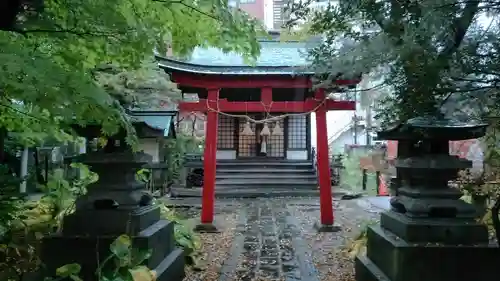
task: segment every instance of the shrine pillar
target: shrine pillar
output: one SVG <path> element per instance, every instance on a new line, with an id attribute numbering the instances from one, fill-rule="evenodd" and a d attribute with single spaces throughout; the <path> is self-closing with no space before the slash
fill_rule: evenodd
<path id="1" fill-rule="evenodd" d="M 208 105 L 207 112 L 206 129 L 204 155 L 204 179 L 202 193 L 202 200 L 201 223 L 194 230 L 206 232 L 216 232 L 217 230 L 213 223 L 214 216 L 215 194 L 216 166 L 217 143 L 218 127 L 218 112 L 210 109 L 216 109 L 219 96 L 219 89 L 208 89 L 207 104 Z"/>
<path id="2" fill-rule="evenodd" d="M 317 152 L 317 166 L 320 197 L 320 223 L 315 227 L 320 231 L 337 231 L 338 229 L 334 225 L 333 203 L 330 177 L 330 172 L 328 154 L 329 156 L 328 150 L 327 117 L 326 118 L 327 109 L 324 103 L 315 111 L 316 119 L 317 142 L 316 146 Z M 324 89 L 317 89 L 315 95 L 317 102 L 323 102 L 325 95 Z"/>

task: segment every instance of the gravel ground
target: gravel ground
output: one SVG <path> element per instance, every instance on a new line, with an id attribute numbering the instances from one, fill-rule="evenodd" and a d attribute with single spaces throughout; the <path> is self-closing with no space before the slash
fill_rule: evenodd
<path id="1" fill-rule="evenodd" d="M 314 268 L 311 272 L 315 277 L 304 279 L 300 277 L 289 280 L 346 281 L 354 281 L 354 267 L 353 260 L 348 257 L 343 250 L 350 240 L 358 235 L 363 227 L 367 223 L 379 217 L 378 212 L 370 212 L 359 206 L 356 200 L 342 201 L 335 201 L 335 207 L 336 223 L 341 226 L 341 231 L 334 233 L 317 233 L 312 226 L 319 219 L 319 199 L 301 198 L 267 199 L 256 205 L 262 210 L 269 205 L 275 214 L 276 226 L 283 226 L 288 223 L 280 220 L 283 210 L 294 219 L 293 224 L 296 225 L 297 236 L 294 241 L 303 241 L 306 253 L 302 258 Z M 185 281 L 246 281 L 283 280 L 283 274 L 278 278 L 266 279 L 260 271 L 255 269 L 255 262 L 241 255 L 245 249 L 240 249 L 237 255 L 232 255 L 234 245 L 233 241 L 239 241 L 243 247 L 249 237 L 248 232 L 252 225 L 264 227 L 269 224 L 263 218 L 253 222 L 251 211 L 255 209 L 252 204 L 245 201 L 233 201 L 230 206 L 222 204 L 216 206 L 217 212 L 216 218 L 217 225 L 223 225 L 222 233 L 212 234 L 200 234 L 203 243 L 204 263 L 208 266 L 202 271 L 195 271 L 191 269 L 187 269 Z M 248 231 L 242 233 L 242 225 Z M 254 272 L 254 274 L 241 274 L 244 272 Z M 196 212 L 189 212 L 191 217 Z M 230 267 L 233 262 L 237 267 Z M 296 251 L 297 243 L 293 247 Z M 240 219 L 244 218 L 243 225 Z M 262 249 L 259 256 L 263 254 Z M 249 200 L 253 202 L 258 200 Z"/>
<path id="2" fill-rule="evenodd" d="M 238 220 L 237 214 L 224 213 L 216 215 L 215 220 L 219 225 L 224 225 L 220 233 L 199 233 L 202 243 L 202 247 L 201 251 L 204 255 L 202 262 L 202 264 L 206 265 L 206 269 L 202 271 L 196 271 L 191 268 L 186 268 L 186 276 L 185 281 L 214 281 L 219 279 L 222 266 L 225 260 L 229 257 L 233 239 Z"/>
<path id="3" fill-rule="evenodd" d="M 317 220 L 320 211 L 316 208 L 296 208 L 294 213 L 303 224 L 301 228 L 310 249 L 311 249 L 313 262 L 318 272 L 318 279 L 321 281 L 354 281 L 354 261 L 348 257 L 344 250 L 346 245 L 359 234 L 364 226 L 369 222 L 379 218 L 378 213 L 372 212 L 368 212 L 358 206 L 356 200 L 351 200 L 347 201 L 335 201 L 335 222 L 341 226 L 341 231 L 334 233 L 318 233 L 310 228 L 310 222 Z"/>

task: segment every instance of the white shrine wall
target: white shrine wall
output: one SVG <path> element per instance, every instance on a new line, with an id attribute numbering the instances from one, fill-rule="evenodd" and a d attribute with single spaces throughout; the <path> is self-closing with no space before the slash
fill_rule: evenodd
<path id="1" fill-rule="evenodd" d="M 235 132 L 237 124 L 235 118 L 223 115 L 219 115 L 218 122 L 218 129 L 217 148 L 216 159 L 223 160 L 227 160 L 236 159 L 237 155 L 235 144 Z"/>
<path id="2" fill-rule="evenodd" d="M 286 159 L 293 160 L 308 160 L 308 147 L 307 143 L 308 139 L 308 123 L 310 119 L 305 115 L 294 115 L 288 117 L 288 129 L 286 141 L 288 142 L 287 144 Z"/>
<path id="3" fill-rule="evenodd" d="M 284 140 L 287 148 L 285 152 L 284 158 L 291 160 L 307 160 L 309 154 L 308 150 L 310 146 L 307 141 L 310 141 L 310 114 L 308 115 L 297 115 L 289 116 L 285 121 L 287 124 L 287 131 L 283 126 L 282 129 L 286 135 Z M 232 117 L 221 115 L 219 115 L 218 126 L 218 134 L 216 158 L 220 160 L 226 160 L 237 159 L 236 141 L 235 139 L 239 134 L 234 132 L 238 129 L 236 119 Z"/>
<path id="4" fill-rule="evenodd" d="M 153 162 L 155 163 L 159 162 L 160 149 L 159 148 L 159 141 L 155 138 L 148 138 L 146 139 L 139 139 L 139 144 L 138 142 L 139 147 L 139 151 L 143 151 L 143 152 L 152 156 L 153 158 Z"/>

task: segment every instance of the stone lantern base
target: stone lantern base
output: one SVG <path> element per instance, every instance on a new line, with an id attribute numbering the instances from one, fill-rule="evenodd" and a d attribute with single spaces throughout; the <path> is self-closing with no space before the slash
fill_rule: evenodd
<path id="1" fill-rule="evenodd" d="M 449 141 L 472 139 L 484 136 L 487 124 L 476 122 L 464 123 L 458 120 L 447 119 L 437 113 L 437 116 L 427 116 L 410 119 L 378 134 L 385 139 L 398 141 L 398 157 L 394 163 L 400 180 L 396 197 L 391 199 L 391 210 L 382 214 L 379 226 L 368 227 L 366 256 L 356 257 L 356 281 L 489 281 L 498 279 L 498 267 L 500 263 L 500 248 L 489 243 L 487 227 L 477 221 L 478 213 L 476 208 L 459 199 L 462 195 L 460 191 L 449 186 L 449 181 L 456 179 L 458 171 L 472 166 L 470 161 L 449 155 Z"/>
<path id="2" fill-rule="evenodd" d="M 119 235 L 126 234 L 132 238 L 132 247 L 138 250 L 152 250 L 152 255 L 144 264 L 150 269 L 156 271 L 157 281 L 181 281 L 185 276 L 184 268 L 185 264 L 183 250 L 176 247 L 174 232 L 174 223 L 161 219 L 159 207 L 153 204 L 152 195 L 147 192 L 144 185 L 136 180 L 136 172 L 147 163 L 150 157 L 142 153 L 135 153 L 127 150 L 103 153 L 99 152 L 91 153 L 81 156 L 81 162 L 89 165 L 90 169 L 99 175 L 99 180 L 88 187 L 88 192 L 77 199 L 75 212 L 64 217 L 62 233 L 42 239 L 42 260 L 46 267 L 47 273 L 54 274 L 57 268 L 67 264 L 76 263 L 81 266 L 81 276 L 84 281 L 97 281 L 96 270 L 110 254 L 110 245 Z M 114 266 L 113 260 L 108 266 Z"/>
<path id="3" fill-rule="evenodd" d="M 42 259 L 46 265 L 47 272 L 54 272 L 59 267 L 65 264 L 74 263 L 78 263 L 82 267 L 81 277 L 86 281 L 98 281 L 95 275 L 95 271 L 103 260 L 110 255 L 109 245 L 116 239 L 117 235 L 85 235 L 69 234 L 64 233 L 44 238 L 42 246 Z M 131 236 L 133 243 L 133 247 L 142 250 L 153 249 L 153 253 L 150 259 L 146 261 L 146 266 L 156 272 L 158 281 L 181 281 L 185 276 L 184 268 L 185 264 L 183 249 L 177 248 L 174 238 L 174 223 L 164 220 L 152 221 L 143 229 Z M 143 214 L 144 218 L 150 214 Z M 101 214 L 104 218 L 107 214 Z M 148 212 L 154 212 L 157 210 L 152 210 Z M 114 263 L 110 261 L 110 266 Z M 93 225 L 99 225 L 99 222 Z"/>
<path id="4" fill-rule="evenodd" d="M 356 281 L 467 281 L 485 281 L 498 279 L 498 267 L 500 260 L 499 248 L 485 243 L 473 245 L 449 245 L 434 243 L 410 243 L 378 225 L 369 227 L 367 235 L 367 254 L 356 258 L 355 264 L 356 276 Z M 401 223 L 401 228 L 411 228 L 413 223 L 409 221 Z M 446 227 L 442 226 L 441 231 L 446 234 Z M 435 221 L 433 226 L 437 226 Z M 469 227 L 463 225 L 465 229 Z M 391 216 L 390 212 L 386 215 Z"/>

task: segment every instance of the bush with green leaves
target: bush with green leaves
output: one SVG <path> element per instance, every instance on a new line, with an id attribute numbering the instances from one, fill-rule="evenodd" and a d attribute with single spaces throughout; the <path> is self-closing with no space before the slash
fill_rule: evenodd
<path id="1" fill-rule="evenodd" d="M 13 175 L 9 174 L 9 170 L 7 166 L 3 165 L 0 165 L 0 241 L 2 240 L 3 236 L 7 233 L 13 222 L 17 219 L 20 212 L 22 208 L 22 200 L 18 185 L 20 183 L 20 179 L 14 177 Z"/>
<path id="2" fill-rule="evenodd" d="M 74 203 L 77 197 L 86 192 L 85 186 L 98 180 L 98 176 L 82 164 L 73 164 L 72 167 L 79 170 L 79 176 L 73 179 L 65 179 L 63 169 L 57 169 L 52 172 L 46 186 L 42 189 L 45 193 L 39 201 L 24 201 L 19 197 L 3 196 L 2 199 L 6 198 L 13 201 L 4 200 L 5 204 L 0 206 L 2 218 L 3 227 L 6 231 L 0 242 L 0 257 L 10 257 L 4 262 L 0 262 L 0 280 L 11 280 L 20 281 L 25 273 L 33 271 L 40 267 L 41 263 L 38 257 L 38 247 L 41 240 L 44 236 L 59 231 L 62 226 L 62 218 L 74 210 Z M 162 217 L 175 223 L 174 234 L 177 245 L 184 250 L 187 264 L 198 270 L 205 268 L 200 262 L 201 239 L 193 230 L 194 223 L 192 219 L 182 219 L 174 209 L 167 208 L 161 201 L 154 201 L 161 209 Z M 77 278 L 80 266 L 73 264 L 60 268 L 57 274 L 60 279 L 64 277 Z M 121 272 L 130 272 L 148 277 L 150 271 L 141 267 L 137 267 L 138 263 L 129 265 Z M 118 276 L 103 275 L 105 279 L 99 279 L 100 281 L 125 280 Z M 127 244 L 126 240 L 123 236 L 117 240 L 113 247 L 121 243 L 123 249 Z M 114 258 L 127 255 L 120 255 L 116 247 L 111 250 Z M 18 181 L 13 181 L 12 195 L 16 195 Z M 142 280 L 148 280 L 141 276 Z"/>
<path id="3" fill-rule="evenodd" d="M 343 164 L 344 168 L 341 172 L 340 177 L 341 186 L 345 188 L 354 189 L 359 189 L 362 185 L 361 171 L 359 167 L 359 161 L 360 155 L 356 154 L 357 153 L 353 153 L 343 158 Z"/>
<path id="4" fill-rule="evenodd" d="M 200 255 L 201 245 L 201 240 L 198 234 L 194 232 L 194 219 L 183 219 L 176 213 L 175 209 L 169 208 L 162 203 L 157 200 L 155 203 L 159 206 L 161 210 L 161 214 L 162 218 L 166 219 L 174 223 L 175 223 L 174 232 L 176 242 L 177 246 L 181 247 L 184 251 L 185 256 L 187 264 L 193 266 L 193 269 L 201 270 L 205 267 L 201 264 Z"/>
<path id="5" fill-rule="evenodd" d="M 143 250 L 139 250 L 133 247 L 132 238 L 126 235 L 122 235 L 116 238 L 109 248 L 111 253 L 99 266 L 95 273 L 98 281 L 152 281 L 156 280 L 156 272 L 151 270 L 142 264 L 150 258 L 152 253 L 151 249 Z M 43 281 L 60 281 L 64 280 L 83 281 L 83 279 L 79 276 L 82 269 L 80 265 L 75 263 L 62 266 L 55 271 L 55 277 L 46 277 Z"/>
<path id="6" fill-rule="evenodd" d="M 366 251 L 367 236 L 368 230 L 369 227 L 377 224 L 379 222 L 376 220 L 371 220 L 373 221 L 368 221 L 364 222 L 358 235 L 353 238 L 344 248 L 342 252 L 347 255 L 348 258 L 354 260 L 356 256 L 358 256 L 365 253 Z"/>
<path id="7" fill-rule="evenodd" d="M 360 167 L 360 161 L 361 157 L 367 156 L 368 152 L 353 150 L 347 156 L 343 158 L 343 163 L 344 169 L 341 170 L 340 177 L 340 183 L 341 187 L 354 191 L 358 192 L 362 190 L 363 182 L 362 174 L 363 172 Z M 367 173 L 367 190 L 376 192 L 375 183 L 375 173 Z"/>
<path id="8" fill-rule="evenodd" d="M 0 280 L 22 280 L 24 274 L 39 269 L 40 261 L 38 257 L 38 250 L 41 240 L 45 236 L 61 230 L 63 217 L 73 211 L 76 197 L 86 192 L 86 186 L 91 183 L 97 181 L 98 177 L 83 164 L 71 164 L 72 168 L 79 170 L 78 177 L 71 179 L 65 178 L 63 169 L 55 169 L 49 176 L 48 182 L 41 190 L 45 193 L 40 200 L 26 200 L 19 196 L 18 187 L 20 180 L 9 174 L 4 174 L 6 181 L 1 182 L 11 184 L 4 188 L 0 189 L 2 193 L 0 197 L 0 210 L 2 235 L 0 235 Z"/>
<path id="9" fill-rule="evenodd" d="M 168 178 L 172 181 L 178 180 L 180 176 L 180 172 L 183 167 L 184 163 L 184 157 L 186 153 L 202 153 L 204 145 L 203 141 L 191 136 L 179 134 L 176 139 L 172 139 L 168 140 L 166 144 L 168 170 L 167 168 Z"/>

